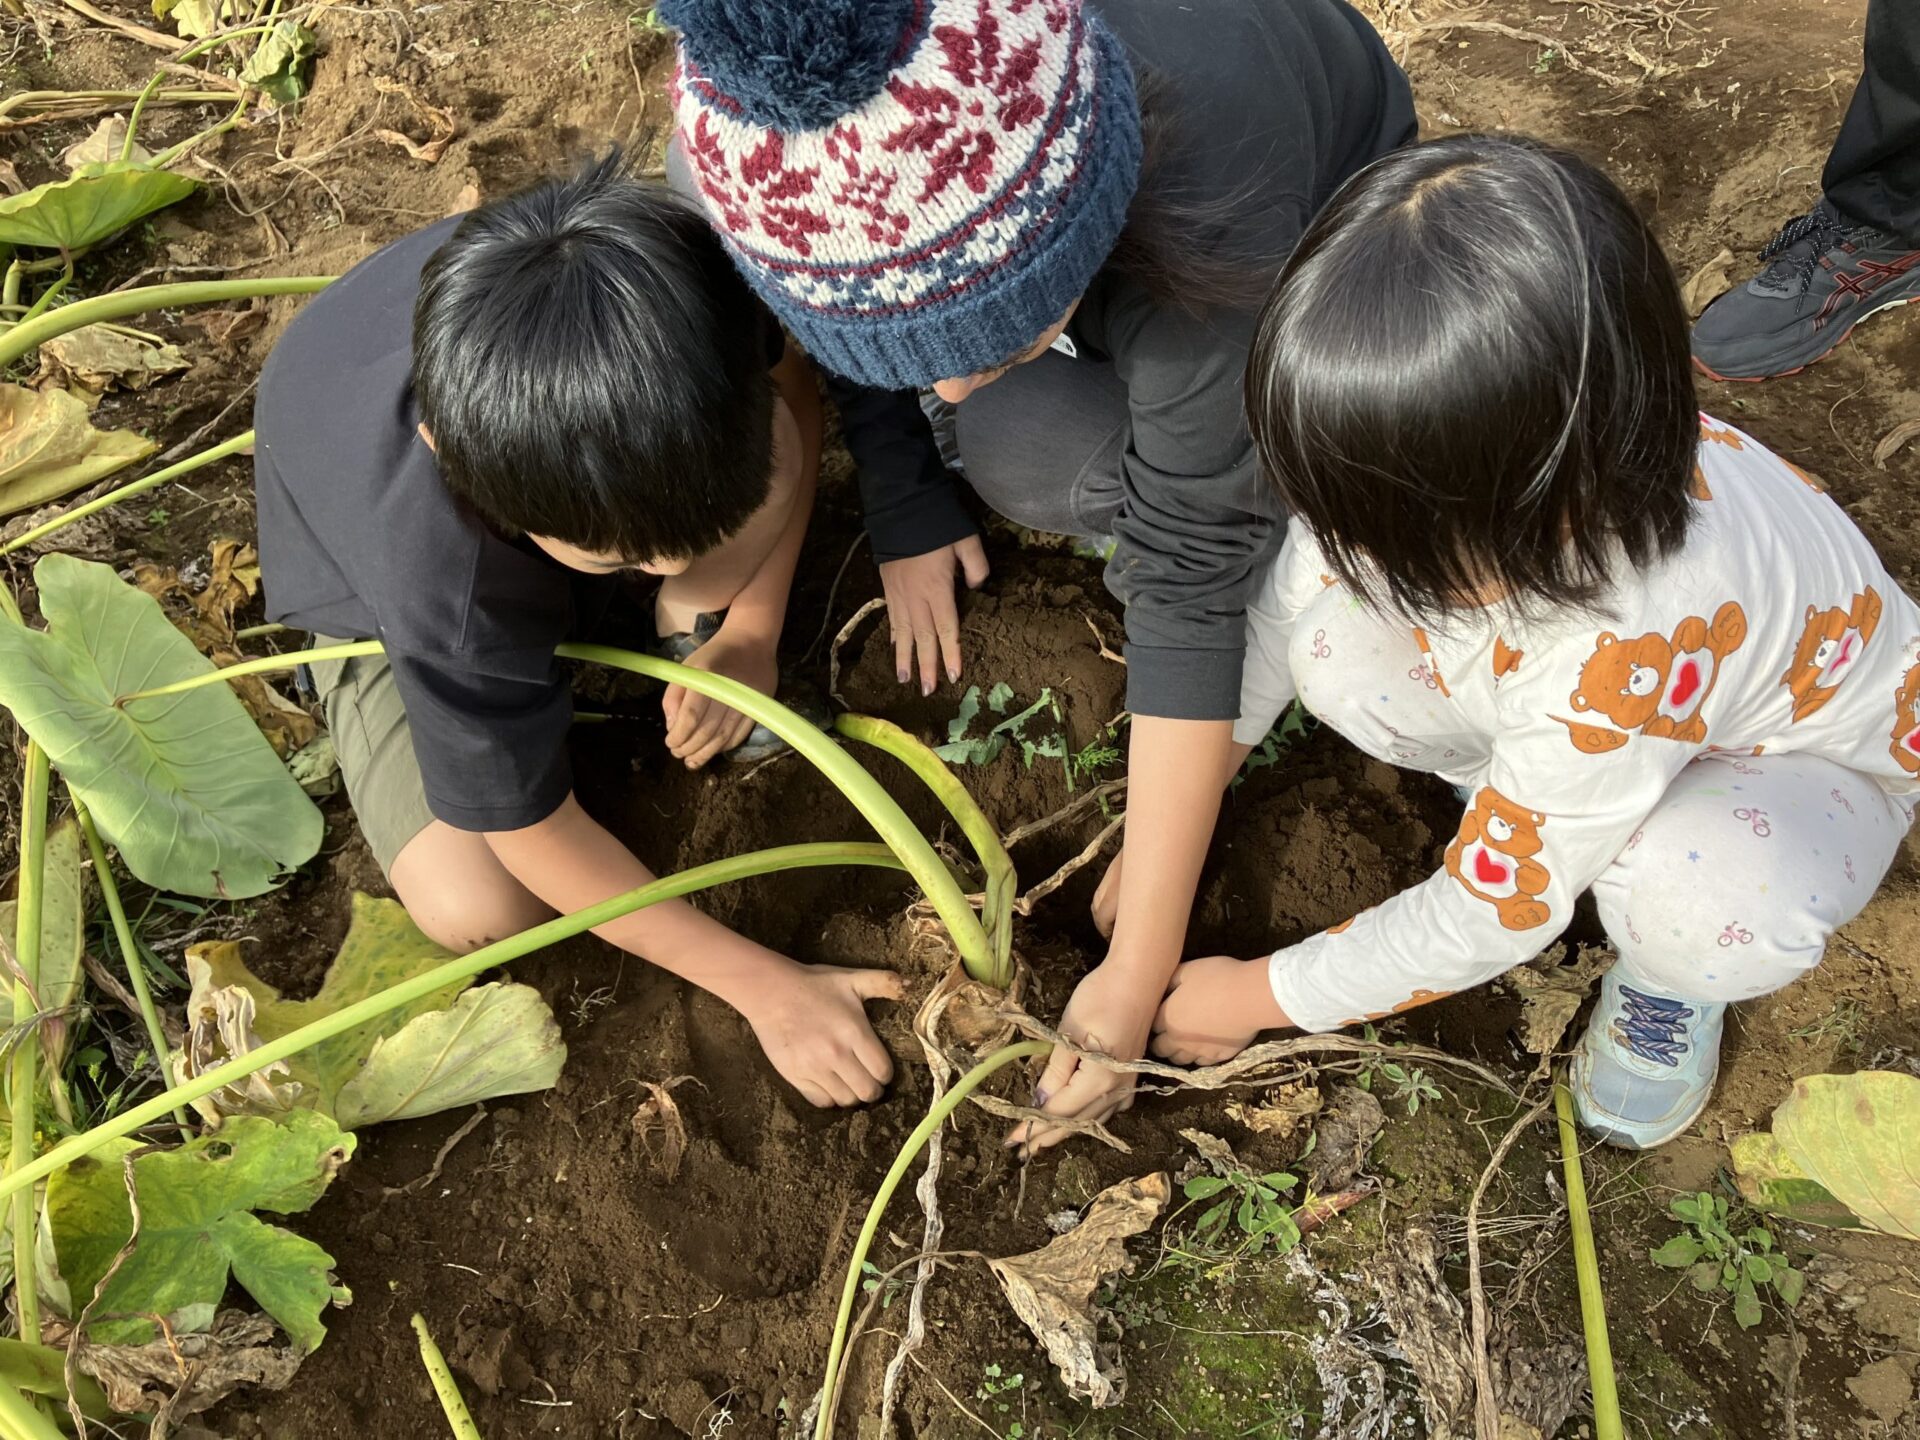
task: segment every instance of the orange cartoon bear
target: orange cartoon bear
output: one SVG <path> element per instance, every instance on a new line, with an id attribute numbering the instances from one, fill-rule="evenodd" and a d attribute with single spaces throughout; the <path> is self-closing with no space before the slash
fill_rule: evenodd
<path id="1" fill-rule="evenodd" d="M 1539 832 L 1546 816 L 1519 807 L 1491 787 L 1483 787 L 1477 793 L 1445 855 L 1445 868 L 1470 894 L 1495 906 L 1504 928 L 1523 931 L 1545 924 L 1550 917 L 1549 907 L 1538 898 L 1552 881 L 1549 871 L 1534 858 L 1544 848 Z"/>
<path id="2" fill-rule="evenodd" d="M 1895 695 L 1895 717 L 1891 737 L 1891 754 L 1898 764 L 1910 774 L 1920 776 L 1920 662 L 1907 671 Z"/>
<path id="3" fill-rule="evenodd" d="M 1809 718 L 1826 704 L 1863 653 L 1879 624 L 1884 602 L 1872 586 L 1853 596 L 1847 609 L 1807 607 L 1804 629 L 1791 662 L 1780 681 L 1793 695 L 1793 723 Z"/>
<path id="4" fill-rule="evenodd" d="M 1553 716 L 1567 728 L 1573 745 L 1584 753 L 1603 754 L 1626 745 L 1633 731 L 1650 738 L 1666 738 L 1693 744 L 1704 743 L 1709 732 L 1701 711 L 1713 690 L 1724 661 L 1744 643 L 1748 628 L 1745 612 L 1731 600 L 1719 607 L 1711 624 L 1698 615 L 1683 618 L 1668 637 L 1654 632 L 1625 640 L 1608 631 L 1598 635 L 1594 652 L 1582 665 L 1580 681 L 1568 700 L 1574 711 L 1600 714 L 1616 728 Z"/>

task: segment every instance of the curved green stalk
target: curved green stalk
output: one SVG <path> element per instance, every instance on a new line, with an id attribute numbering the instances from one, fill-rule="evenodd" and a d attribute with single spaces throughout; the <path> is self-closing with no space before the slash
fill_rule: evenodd
<path id="1" fill-rule="evenodd" d="M 410 1322 L 417 1335 L 422 1360 L 455 1440 L 481 1440 L 481 1436 L 470 1415 L 454 1378 L 422 1315 L 415 1312 Z"/>
<path id="2" fill-rule="evenodd" d="M 56 298 L 63 292 L 73 279 L 74 271 L 73 254 L 63 255 L 63 272 L 60 278 L 47 288 L 26 311 L 17 324 L 30 323 L 49 310 Z"/>
<path id="3" fill-rule="evenodd" d="M 95 877 L 101 891 L 120 953 L 145 1026 L 156 1064 L 164 1083 L 167 1073 L 169 1049 L 153 998 L 145 966 L 140 957 L 109 860 L 92 818 L 78 793 L 68 787 L 69 798 L 94 864 Z M 191 1137 L 191 1125 L 184 1108 L 175 1108 L 173 1115 L 182 1132 L 182 1139 Z"/>
<path id="4" fill-rule="evenodd" d="M 648 676 L 713 698 L 770 729 L 819 769 L 853 804 L 900 859 L 947 926 L 969 975 L 992 984 L 998 968 L 987 936 L 958 882 L 887 791 L 831 738 L 781 704 L 738 681 L 649 656 L 600 645 L 569 643 L 556 647 L 557 655 Z M 247 661 L 199 676 L 117 698 L 117 705 L 178 693 L 239 676 L 289 669 L 299 664 L 381 653 L 380 642 L 366 641 Z"/>
<path id="5" fill-rule="evenodd" d="M 994 974 L 986 982 L 1003 989 L 1012 982 L 1011 925 L 1017 879 L 1014 866 L 999 834 L 961 782 L 933 750 L 897 725 L 874 717 L 842 713 L 835 718 L 835 728 L 841 734 L 884 751 L 906 765 L 936 796 L 965 834 L 981 864 L 985 879 L 982 923 L 987 932 L 994 961 Z"/>
<path id="6" fill-rule="evenodd" d="M 0 1383 L 0 1433 L 7 1440 L 63 1440 L 62 1433 L 49 1418 L 10 1384 Z"/>
<path id="7" fill-rule="evenodd" d="M 1045 1041 L 1027 1040 L 1008 1045 L 987 1056 L 964 1076 L 935 1104 L 902 1145 L 871 1204 L 851 1255 L 833 1332 L 814 1433 L 815 1440 L 826 1440 L 831 1432 L 835 1394 L 853 1306 L 859 1287 L 862 1269 L 886 1206 L 912 1163 L 941 1124 L 973 1090 L 1001 1068 L 1018 1059 L 1048 1053 L 1052 1047 Z"/>
<path id="8" fill-rule="evenodd" d="M 1570 1093 L 1564 1085 L 1556 1082 L 1554 1098 L 1558 1123 L 1577 1283 L 1588 1361 L 1596 1440 L 1622 1440 L 1623 1430 L 1595 1242 L 1581 1164 Z"/>
<path id="9" fill-rule="evenodd" d="M 0 1198 L 27 1192 L 37 1180 L 93 1152 L 106 1142 L 131 1133 L 168 1116 L 170 1112 L 272 1064 L 450 985 L 653 905 L 723 883 L 788 869 L 847 864 L 900 869 L 903 863 L 883 846 L 868 842 L 798 844 L 758 851 L 686 870 L 545 923 L 452 960 L 286 1034 L 117 1115 L 81 1135 L 70 1138 L 26 1166 L 10 1170 L 0 1182 Z"/>
<path id="10" fill-rule="evenodd" d="M 25 1169 L 33 1161 L 36 1129 L 36 1073 L 39 1045 L 31 1027 L 37 1010 L 47 813 L 49 804 L 50 766 L 45 753 L 36 742 L 28 741 L 22 792 L 14 956 L 18 971 L 13 984 L 13 1024 L 18 1035 L 10 1065 L 11 1150 L 9 1176 Z M 33 1259 L 37 1225 L 31 1185 L 14 1192 L 11 1215 L 15 1286 L 20 1338 L 30 1344 L 40 1343 L 40 1315 Z"/>
<path id="11" fill-rule="evenodd" d="M 138 128 L 146 107 L 153 95 L 160 89 L 169 71 L 158 68 L 137 97 L 127 123 L 125 137 L 118 158 L 123 164 L 132 158 Z M 248 92 L 243 86 L 234 114 L 224 121 L 170 149 L 152 162 L 152 168 L 163 169 L 180 154 L 203 140 L 232 127 L 244 110 Z M 255 26 L 250 28 L 209 36 L 191 45 L 172 57 L 171 65 L 179 65 L 233 39 L 264 33 L 271 27 Z"/>
<path id="12" fill-rule="evenodd" d="M 114 506 L 247 448 L 254 441 L 254 431 L 248 430 L 210 448 L 67 511 L 29 530 L 0 546 L 0 555 L 11 553 L 90 515 Z M 0 335 L 0 348 L 4 348 L 5 336 Z"/>
<path id="13" fill-rule="evenodd" d="M 45 341 L 100 321 L 117 320 L 154 310 L 265 296 L 315 293 L 337 277 L 311 276 L 189 282 L 129 289 L 74 302 L 0 333 L 0 368 L 4 368 Z"/>

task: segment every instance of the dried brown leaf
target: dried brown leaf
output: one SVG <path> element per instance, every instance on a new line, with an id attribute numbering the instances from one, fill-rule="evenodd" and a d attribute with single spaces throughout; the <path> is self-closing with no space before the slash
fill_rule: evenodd
<path id="1" fill-rule="evenodd" d="M 1451 1436 L 1470 1413 L 1474 1392 L 1473 1368 L 1463 1308 L 1442 1274 L 1442 1250 L 1431 1230 L 1417 1220 L 1402 1228 L 1398 1240 L 1363 1267 L 1363 1273 L 1379 1298 L 1381 1310 L 1407 1363 L 1416 1376 L 1428 1435 Z"/>
<path id="2" fill-rule="evenodd" d="M 294 1347 L 272 1344 L 277 1328 L 267 1316 L 231 1310 L 221 1312 L 207 1332 L 166 1336 L 143 1345 L 102 1345 L 82 1342 L 77 1357 L 79 1368 L 96 1379 L 107 1393 L 109 1404 L 120 1413 L 157 1412 L 175 1419 L 205 1411 L 244 1385 L 279 1390 L 289 1384 L 303 1357 Z"/>
<path id="3" fill-rule="evenodd" d="M 1364 1167 L 1369 1152 L 1386 1119 L 1381 1103 L 1369 1092 L 1352 1085 L 1340 1085 L 1328 1093 L 1316 1126 L 1317 1144 L 1303 1162 L 1304 1171 L 1314 1191 L 1325 1194 L 1347 1189 Z"/>
<path id="4" fill-rule="evenodd" d="M 1171 1182 L 1165 1171 L 1118 1183 L 1096 1196 L 1080 1224 L 1036 1251 L 988 1262 L 1015 1311 L 1044 1346 L 1070 1394 L 1097 1407 L 1115 1405 L 1125 1397 L 1125 1375 L 1117 1346 L 1101 1342 L 1101 1326 L 1118 1324 L 1094 1303 L 1098 1290 L 1111 1276 L 1130 1273 L 1134 1266 L 1123 1242 L 1153 1225 L 1171 1197 Z"/>
<path id="5" fill-rule="evenodd" d="M 112 163 L 120 160 L 127 132 L 127 118 L 119 113 L 103 118 L 85 138 L 66 148 L 59 157 L 59 164 L 70 174 L 87 165 Z M 149 163 L 154 157 L 149 151 L 136 143 L 126 158 L 141 164 Z"/>
<path id="6" fill-rule="evenodd" d="M 1285 1139 L 1320 1113 L 1323 1099 L 1317 1087 L 1310 1082 L 1302 1080 L 1278 1085 L 1252 1103 L 1238 1099 L 1229 1101 L 1225 1108 L 1228 1116 L 1255 1134 L 1273 1135 Z"/>
<path id="7" fill-rule="evenodd" d="M 1192 1144 L 1202 1159 L 1213 1173 L 1223 1178 L 1246 1169 L 1229 1144 L 1220 1138 L 1204 1131 L 1188 1128 L 1179 1132 L 1182 1137 Z"/>
<path id="8" fill-rule="evenodd" d="M 688 1144 L 688 1137 L 683 1115 L 669 1092 L 688 1081 L 699 1083 L 693 1076 L 682 1074 L 662 1082 L 640 1081 L 650 1095 L 636 1110 L 632 1118 L 632 1128 L 649 1160 L 657 1169 L 663 1182 L 670 1184 L 676 1179 Z"/>
<path id="9" fill-rule="evenodd" d="M 1689 316 L 1696 317 L 1714 300 L 1731 288 L 1730 271 L 1736 261 L 1730 249 L 1724 248 L 1687 280 L 1682 288 L 1683 303 Z"/>
<path id="10" fill-rule="evenodd" d="M 183 323 L 199 330 L 218 348 L 229 351 L 237 348 L 240 342 L 257 333 L 265 327 L 268 317 L 265 308 L 199 311 L 188 315 Z"/>
<path id="11" fill-rule="evenodd" d="M 1878 468 L 1885 469 L 1889 460 L 1903 447 L 1920 435 L 1920 419 L 1911 419 L 1898 424 L 1877 443 L 1872 455 L 1873 462 Z"/>
<path id="12" fill-rule="evenodd" d="M 1557 944 L 1524 966 L 1510 972 L 1507 978 L 1521 999 L 1521 1038 L 1527 1052 L 1540 1058 L 1536 1075 L 1545 1074 L 1552 1056 L 1559 1051 L 1571 1022 L 1599 978 L 1613 963 L 1613 954 L 1604 948 L 1581 945 L 1571 961 L 1566 960 L 1567 946 Z"/>
<path id="13" fill-rule="evenodd" d="M 37 388 L 58 387 L 69 389 L 92 405 L 105 390 L 116 387 L 140 392 L 156 381 L 186 372 L 191 364 L 177 346 L 167 343 L 157 344 L 95 324 L 43 341 L 38 350 L 40 368 L 33 382 Z"/>
<path id="14" fill-rule="evenodd" d="M 12 162 L 0 158 L 0 192 L 10 195 L 20 194 L 27 188 L 19 176 L 17 170 Z"/>
<path id="15" fill-rule="evenodd" d="M 190 953 L 186 962 L 191 989 L 187 1007 L 188 1033 L 182 1049 L 170 1058 L 174 1082 L 182 1083 L 257 1049 L 261 1042 L 255 1031 L 256 1002 L 252 994 L 240 985 L 214 985 L 211 965 L 198 955 Z M 241 1114 L 275 1115 L 294 1108 L 303 1087 L 290 1078 L 286 1062 L 274 1062 L 193 1102 L 193 1108 L 211 1124 L 218 1125 L 225 1116 Z"/>
<path id="16" fill-rule="evenodd" d="M 391 129 L 375 129 L 374 135 L 385 143 L 401 148 L 413 159 L 429 164 L 437 163 L 458 132 L 458 125 L 450 110 L 428 104 L 409 87 L 397 81 L 383 79 L 375 81 L 376 89 L 385 94 L 395 94 L 402 97 L 428 129 L 428 139 L 420 142 L 399 131 Z"/>

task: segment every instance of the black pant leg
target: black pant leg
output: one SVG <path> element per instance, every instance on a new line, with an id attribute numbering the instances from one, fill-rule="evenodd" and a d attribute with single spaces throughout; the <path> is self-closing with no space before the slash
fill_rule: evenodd
<path id="1" fill-rule="evenodd" d="M 1920 0 L 1869 0 L 1866 23 L 1864 72 L 1828 159 L 1822 182 L 1828 198 L 1845 216 L 1891 232 L 1920 245 Z"/>

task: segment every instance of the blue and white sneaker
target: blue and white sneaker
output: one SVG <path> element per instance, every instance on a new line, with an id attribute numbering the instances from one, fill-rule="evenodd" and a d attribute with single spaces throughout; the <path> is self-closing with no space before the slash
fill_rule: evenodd
<path id="1" fill-rule="evenodd" d="M 1609 1143 L 1626 1149 L 1650 1150 L 1685 1132 L 1705 1109 L 1716 1083 L 1726 1003 L 1687 1002 L 1635 989 L 1610 972 L 1603 979 L 1601 997 L 1573 1059 L 1570 1084 L 1580 1124 Z"/>

